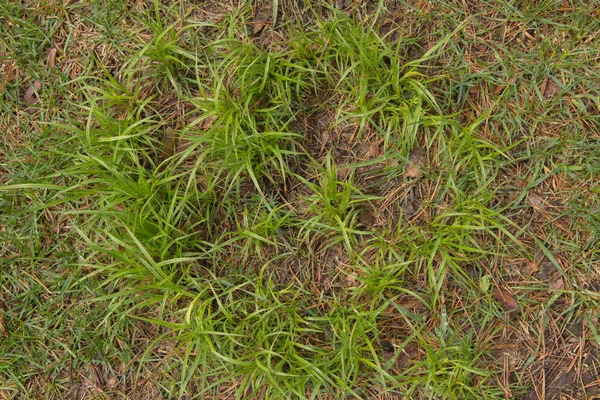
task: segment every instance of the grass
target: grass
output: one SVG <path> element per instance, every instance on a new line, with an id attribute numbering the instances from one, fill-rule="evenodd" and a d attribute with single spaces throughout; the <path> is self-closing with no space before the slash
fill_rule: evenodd
<path id="1" fill-rule="evenodd" d="M 356 3 L 337 8 L 320 2 L 241 3 L 237 5 L 175 3 L 62 5 L 41 1 L 26 6 L 4 3 L 0 12 L 8 23 L 1 27 L 3 148 L 0 181 L 1 294 L 0 299 L 0 397 L 5 398 L 390 398 L 457 399 L 591 397 L 598 393 L 598 249 L 598 70 L 597 13 L 591 4 L 480 2 L 468 9 L 464 2 Z M 43 83 L 34 111 L 22 100 L 23 92 L 37 80 Z M 47 64 L 49 47 L 59 49 L 55 68 Z"/>

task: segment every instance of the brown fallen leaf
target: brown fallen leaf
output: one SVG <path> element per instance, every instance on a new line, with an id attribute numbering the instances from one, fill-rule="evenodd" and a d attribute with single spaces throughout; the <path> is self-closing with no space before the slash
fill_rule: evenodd
<path id="1" fill-rule="evenodd" d="M 536 261 L 529 261 L 527 262 L 526 263 L 524 269 L 525 274 L 529 276 L 531 275 L 537 270 L 538 264 Z"/>
<path id="2" fill-rule="evenodd" d="M 252 34 L 253 36 L 257 36 L 263 31 L 265 27 L 269 24 L 268 17 L 265 16 L 264 13 L 258 13 L 260 14 L 256 15 L 251 23 L 252 27 Z"/>
<path id="3" fill-rule="evenodd" d="M 36 104 L 40 101 L 39 100 L 36 94 L 37 91 L 41 90 L 42 86 L 41 82 L 39 81 L 35 81 L 25 92 L 23 96 L 24 101 L 28 103 L 29 104 Z"/>
<path id="4" fill-rule="evenodd" d="M 418 178 L 422 176 L 422 172 L 420 168 L 413 164 L 408 164 L 405 170 L 405 176 L 406 176 L 410 178 Z"/>
<path id="5" fill-rule="evenodd" d="M 504 90 L 507 87 L 504 85 L 498 85 L 494 88 L 493 93 L 493 95 L 497 96 L 501 94 Z"/>
<path id="6" fill-rule="evenodd" d="M 375 223 L 376 219 L 374 215 L 370 212 L 366 212 L 359 216 L 358 221 L 359 226 L 365 227 L 369 229 L 372 228 Z"/>
<path id="7" fill-rule="evenodd" d="M 345 283 L 347 287 L 355 287 L 360 286 L 360 282 L 355 275 L 351 274 L 350 274 L 345 277 Z"/>
<path id="8" fill-rule="evenodd" d="M 336 171 L 338 180 L 342 181 L 346 181 L 350 173 L 350 169 L 346 167 L 341 166 L 339 167 L 338 167 Z"/>
<path id="9" fill-rule="evenodd" d="M 516 314 L 516 313 L 520 312 L 520 307 L 518 303 L 514 297 L 506 288 L 502 287 L 495 287 L 492 292 L 494 299 L 501 303 L 503 309 L 508 312 Z"/>
<path id="10" fill-rule="evenodd" d="M 365 155 L 365 159 L 370 159 L 379 157 L 381 154 L 381 148 L 378 143 L 375 141 L 370 144 L 368 151 Z"/>
<path id="11" fill-rule="evenodd" d="M 48 55 L 47 64 L 50 69 L 51 69 L 55 68 L 56 58 L 57 53 L 57 49 L 55 48 L 51 48 L 49 51 Z"/>
<path id="12" fill-rule="evenodd" d="M 554 97 L 559 93 L 560 89 L 558 85 L 553 81 L 551 80 L 547 80 L 543 90 L 543 95 L 547 98 Z"/>
<path id="13" fill-rule="evenodd" d="M 117 378 L 113 376 L 112 376 L 107 380 L 106 385 L 107 389 L 110 389 L 108 390 L 115 388 L 118 382 Z"/>
<path id="14" fill-rule="evenodd" d="M 37 94 L 41 89 L 42 85 L 40 81 L 36 81 L 28 88 L 27 88 L 23 96 L 23 100 L 30 105 L 36 105 L 39 101 Z M 30 113 L 36 112 L 37 108 L 30 106 L 25 110 Z"/>
<path id="15" fill-rule="evenodd" d="M 528 200 L 531 206 L 535 207 L 533 208 L 538 208 L 542 206 L 543 204 L 544 203 L 542 198 L 536 194 L 532 192 L 531 191 L 528 195 Z"/>
<path id="16" fill-rule="evenodd" d="M 559 291 L 564 289 L 564 282 L 562 278 L 558 278 L 554 283 L 550 285 L 550 291 Z"/>
<path id="17" fill-rule="evenodd" d="M 501 94 L 505 89 L 508 85 L 513 84 L 515 80 L 516 79 L 512 78 L 510 79 L 504 83 L 499 84 L 494 87 L 493 92 L 492 90 L 493 95 L 497 96 Z"/>

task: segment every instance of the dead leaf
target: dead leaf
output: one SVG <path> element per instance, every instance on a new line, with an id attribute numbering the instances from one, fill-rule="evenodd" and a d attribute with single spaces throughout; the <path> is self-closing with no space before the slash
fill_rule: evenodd
<path id="1" fill-rule="evenodd" d="M 538 265 L 536 261 L 527 261 L 525 265 L 524 271 L 526 275 L 532 275 L 535 270 L 536 270 Z"/>
<path id="2" fill-rule="evenodd" d="M 258 36 L 263 30 L 267 23 L 266 21 L 253 21 L 253 36 Z"/>
<path id="3" fill-rule="evenodd" d="M 381 151 L 379 144 L 376 142 L 372 142 L 369 147 L 369 149 L 365 155 L 365 158 L 368 159 L 376 158 L 380 156 L 380 149 Z"/>
<path id="4" fill-rule="evenodd" d="M 500 95 L 504 90 L 507 87 L 504 85 L 499 85 L 495 87 L 493 91 L 493 95 L 496 96 Z"/>
<path id="5" fill-rule="evenodd" d="M 411 163 L 407 165 L 405 172 L 405 176 L 409 177 L 410 178 L 418 178 L 422 176 L 422 172 L 420 168 L 415 165 Z"/>
<path id="6" fill-rule="evenodd" d="M 360 285 L 360 283 L 356 277 L 355 275 L 350 274 L 345 277 L 345 282 L 347 287 L 356 287 Z"/>
<path id="7" fill-rule="evenodd" d="M 23 96 L 23 100 L 30 105 L 36 105 L 39 101 L 37 94 L 41 89 L 42 85 L 40 81 L 36 81 L 28 88 L 27 88 Z M 30 106 L 26 108 L 26 111 L 30 113 L 34 113 L 38 108 Z"/>
<path id="8" fill-rule="evenodd" d="M 545 86 L 543 90 L 543 95 L 547 98 L 554 97 L 559 93 L 560 89 L 558 85 L 553 81 L 551 80 L 547 80 Z"/>
<path id="9" fill-rule="evenodd" d="M 528 200 L 531 206 L 535 207 L 533 208 L 538 208 L 542 206 L 543 204 L 544 203 L 542 198 L 536 194 L 532 192 L 531 191 L 528 195 Z"/>
<path id="10" fill-rule="evenodd" d="M 40 91 L 42 87 L 42 85 L 40 81 L 35 81 L 25 92 L 23 96 L 24 101 L 29 104 L 37 104 L 39 101 L 36 92 Z"/>
<path id="11" fill-rule="evenodd" d="M 375 223 L 376 219 L 374 215 L 373 214 L 369 212 L 365 212 L 359 216 L 358 221 L 359 226 L 365 227 L 369 229 L 373 227 Z"/>
<path id="12" fill-rule="evenodd" d="M 502 287 L 495 287 L 492 292 L 494 299 L 501 303 L 502 307 L 505 311 L 513 313 L 520 312 L 520 307 L 518 303 L 514 297 L 506 288 Z"/>
<path id="13" fill-rule="evenodd" d="M 110 390 L 116 387 L 116 386 L 118 382 L 116 377 L 112 376 L 108 379 L 108 380 L 106 384 L 107 388 Z"/>
<path id="14" fill-rule="evenodd" d="M 252 32 L 253 36 L 258 36 L 264 29 L 269 23 L 269 20 L 268 15 L 265 10 L 264 12 L 260 12 L 256 15 L 251 23 L 252 27 Z"/>
<path id="15" fill-rule="evenodd" d="M 56 57 L 57 53 L 57 49 L 55 48 L 51 48 L 49 51 L 47 63 L 48 67 L 51 69 L 55 68 Z"/>
<path id="16" fill-rule="evenodd" d="M 515 80 L 514 78 L 510 78 L 505 84 L 502 84 L 496 85 L 492 92 L 493 94 L 493 95 L 497 96 L 501 94 L 509 84 L 513 84 Z"/>
<path id="17" fill-rule="evenodd" d="M 348 178 L 350 171 L 350 169 L 346 167 L 338 167 L 336 173 L 337 171 L 337 176 L 338 180 L 342 181 L 346 181 L 347 177 Z"/>
<path id="18" fill-rule="evenodd" d="M 564 282 L 562 278 L 558 278 L 551 286 L 550 284 L 550 290 L 552 291 L 556 291 L 563 290 L 564 288 Z"/>

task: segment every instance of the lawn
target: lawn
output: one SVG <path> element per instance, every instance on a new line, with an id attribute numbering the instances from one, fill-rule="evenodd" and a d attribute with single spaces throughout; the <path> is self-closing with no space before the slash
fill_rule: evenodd
<path id="1" fill-rule="evenodd" d="M 307 1 L 72 1 L 33 0 L 0 3 L 0 347 L 0 399 L 591 399 L 600 397 L 600 1 Z"/>

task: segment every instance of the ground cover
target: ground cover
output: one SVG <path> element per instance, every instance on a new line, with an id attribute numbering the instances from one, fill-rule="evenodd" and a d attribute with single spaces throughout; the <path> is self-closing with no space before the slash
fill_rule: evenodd
<path id="1" fill-rule="evenodd" d="M 599 208 L 599 17 L 596 4 L 556 2 L 311 2 L 161 2 L 63 3 L 40 1 L 1 4 L 2 131 L 0 190 L 0 396 L 4 398 L 374 398 L 592 398 L 598 393 Z"/>

